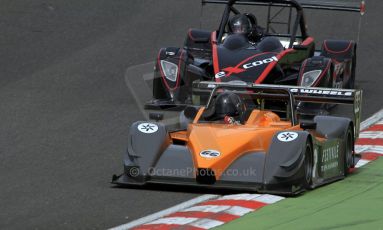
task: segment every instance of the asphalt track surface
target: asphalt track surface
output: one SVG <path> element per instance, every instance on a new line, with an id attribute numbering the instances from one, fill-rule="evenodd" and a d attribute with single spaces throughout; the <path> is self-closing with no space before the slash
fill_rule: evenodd
<path id="1" fill-rule="evenodd" d="M 153 61 L 158 49 L 165 46 L 181 46 L 188 27 L 199 27 L 200 1 L 192 0 L 58 0 L 45 1 L 1 0 L 0 17 L 0 229 L 102 229 L 125 223 L 200 195 L 203 191 L 194 190 L 138 189 L 117 189 L 110 185 L 111 175 L 122 171 L 122 154 L 126 148 L 128 128 L 132 122 L 141 118 L 134 101 L 124 82 L 124 74 L 128 67 Z M 383 33 L 382 21 L 379 9 L 383 9 L 383 1 L 369 0 L 368 5 L 368 14 L 364 17 L 358 50 L 357 86 L 364 90 L 363 117 L 367 117 L 383 107 L 381 56 L 383 45 L 380 41 Z M 311 32 L 318 33 L 323 29 L 335 34 L 339 27 L 348 27 L 347 23 L 340 25 L 335 22 L 336 17 L 327 16 L 321 19 L 319 14 L 313 14 L 321 23 L 316 26 L 310 25 Z M 354 29 L 346 29 L 343 35 L 350 36 Z"/>

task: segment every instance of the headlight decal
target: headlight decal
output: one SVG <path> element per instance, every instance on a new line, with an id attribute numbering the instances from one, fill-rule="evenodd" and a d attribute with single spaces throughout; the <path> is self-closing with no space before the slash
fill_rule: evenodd
<path id="1" fill-rule="evenodd" d="M 161 59 L 160 65 L 161 63 L 161 67 L 166 78 L 167 79 L 173 82 L 176 82 L 177 80 L 178 72 L 179 70 L 177 65 L 168 61 L 162 60 Z"/>
<path id="2" fill-rule="evenodd" d="M 313 71 L 306 72 L 303 74 L 301 82 L 301 86 L 313 86 L 313 83 L 315 83 L 321 74 L 322 72 L 322 70 L 311 70 Z"/>
<path id="3" fill-rule="evenodd" d="M 306 72 L 304 72 L 304 70 L 306 66 L 307 60 L 305 60 L 304 64 L 303 62 L 303 67 L 300 72 L 300 76 L 299 83 L 300 86 L 311 87 L 315 87 L 320 80 L 327 72 L 331 65 L 331 62 L 328 62 L 326 67 L 323 71 L 322 69 L 318 70 L 313 70 Z"/>
<path id="4" fill-rule="evenodd" d="M 180 55 L 179 58 L 178 65 L 175 64 L 165 60 L 161 60 L 160 56 L 164 49 L 161 49 L 158 55 L 157 61 L 160 74 L 163 80 L 163 82 L 168 90 L 174 90 L 178 88 L 180 79 L 181 65 L 182 59 L 184 55 L 184 51 L 182 50 Z M 174 87 L 170 86 L 174 84 L 175 83 Z"/>

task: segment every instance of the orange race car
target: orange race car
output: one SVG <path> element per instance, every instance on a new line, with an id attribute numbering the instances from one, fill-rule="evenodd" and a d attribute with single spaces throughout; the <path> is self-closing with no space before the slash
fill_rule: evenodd
<path id="1" fill-rule="evenodd" d="M 206 106 L 187 106 L 181 114 L 181 121 L 180 129 L 171 131 L 160 121 L 152 122 L 142 121 L 136 122 L 131 126 L 127 153 L 124 157 L 124 173 L 119 176 L 113 175 L 113 183 L 120 185 L 166 184 L 196 186 L 245 190 L 278 194 L 295 194 L 345 177 L 358 159 L 354 153 L 354 144 L 359 132 L 361 90 L 346 90 L 319 88 L 287 87 L 285 86 L 224 83 L 200 82 L 195 84 L 194 92 L 198 95 L 208 91 L 210 95 Z M 309 103 L 321 103 L 352 104 L 353 118 L 318 115 L 312 120 L 306 121 L 301 120 L 295 110 L 300 102 Z"/>

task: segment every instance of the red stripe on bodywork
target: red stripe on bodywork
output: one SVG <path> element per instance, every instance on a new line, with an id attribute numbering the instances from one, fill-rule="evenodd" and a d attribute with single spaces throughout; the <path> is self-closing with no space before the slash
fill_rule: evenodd
<path id="1" fill-rule="evenodd" d="M 358 145 L 383 145 L 383 139 L 379 139 L 363 138 L 359 138 L 356 142 L 355 144 Z"/>
<path id="2" fill-rule="evenodd" d="M 307 37 L 301 44 L 301 45 L 306 46 L 312 43 L 313 41 L 314 43 L 314 38 L 312 37 Z"/>
<path id="3" fill-rule="evenodd" d="M 166 217 L 177 217 L 196 218 L 206 218 L 220 221 L 224 222 L 228 222 L 233 220 L 239 218 L 240 216 L 230 214 L 222 212 L 218 213 L 209 212 L 193 211 L 189 211 L 185 212 L 177 212 L 172 214 Z"/>
<path id="4" fill-rule="evenodd" d="M 214 73 L 217 74 L 219 71 L 219 66 L 218 55 L 217 44 L 216 35 L 216 31 L 215 31 L 211 33 L 211 39 L 213 62 Z M 220 79 L 216 79 L 216 81 L 220 82 Z"/>
<path id="5" fill-rule="evenodd" d="M 317 87 L 322 78 L 323 78 L 329 69 L 331 65 L 331 61 L 329 61 L 326 67 L 319 77 L 316 80 L 312 85 L 311 87 Z M 334 70 L 333 77 L 334 79 L 336 76 L 336 75 Z"/>
<path id="6" fill-rule="evenodd" d="M 266 206 L 267 204 L 265 203 L 256 201 L 238 200 L 213 200 L 209 201 L 198 204 L 198 206 L 205 205 L 222 205 L 235 206 L 246 207 L 244 208 L 255 209 L 253 210 Z"/>
<path id="7" fill-rule="evenodd" d="M 274 61 L 276 62 L 271 62 L 265 69 L 258 79 L 254 82 L 257 84 L 261 84 L 270 72 L 275 66 L 278 62 Z M 295 50 L 293 49 L 288 49 L 286 50 L 285 50 L 276 56 L 278 60 L 279 60 L 288 53 L 295 52 Z"/>

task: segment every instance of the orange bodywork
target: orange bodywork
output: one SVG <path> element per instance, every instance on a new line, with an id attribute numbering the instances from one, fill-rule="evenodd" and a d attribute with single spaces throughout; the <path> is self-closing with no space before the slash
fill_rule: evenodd
<path id="1" fill-rule="evenodd" d="M 182 131 L 174 132 L 170 134 L 171 139 L 185 141 L 192 154 L 194 164 L 194 168 L 203 168 L 213 170 L 218 180 L 222 174 L 236 159 L 245 154 L 252 152 L 267 152 L 273 137 L 276 132 L 284 130 L 302 130 L 299 126 L 292 126 L 290 121 L 282 121 L 279 116 L 272 112 L 268 111 L 253 110 L 245 124 L 239 124 L 201 123 L 198 122 L 205 108 L 201 108 L 195 118 L 193 123 L 189 124 L 187 131 Z M 207 158 L 200 156 L 201 151 L 215 150 L 220 152 L 220 156 L 212 158 Z"/>

